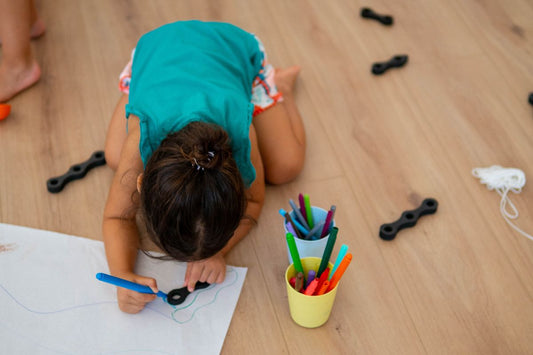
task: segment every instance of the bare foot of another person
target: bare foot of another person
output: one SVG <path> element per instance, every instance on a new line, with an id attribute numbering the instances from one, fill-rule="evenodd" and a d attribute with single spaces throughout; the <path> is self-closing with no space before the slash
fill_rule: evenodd
<path id="1" fill-rule="evenodd" d="M 34 59 L 29 65 L 21 64 L 10 66 L 3 62 L 0 66 L 0 102 L 4 102 L 10 99 L 19 93 L 35 84 L 40 78 L 41 74 L 41 70 L 37 62 Z"/>
<path id="2" fill-rule="evenodd" d="M 30 38 L 32 39 L 36 39 L 40 37 L 45 33 L 46 29 L 46 27 L 44 23 L 41 19 L 37 19 L 32 26 L 31 30 L 30 31 Z M 1 38 L 0 40 L 0 46 L 2 43 Z"/>
<path id="3" fill-rule="evenodd" d="M 39 18 L 33 23 L 31 30 L 30 31 L 30 37 L 33 39 L 35 39 L 40 37 L 45 33 L 46 27 L 43 21 Z"/>
<path id="4" fill-rule="evenodd" d="M 277 68 L 275 70 L 275 81 L 277 89 L 284 95 L 292 95 L 295 83 L 295 82 L 300 72 L 301 67 L 297 65 L 281 69 Z"/>

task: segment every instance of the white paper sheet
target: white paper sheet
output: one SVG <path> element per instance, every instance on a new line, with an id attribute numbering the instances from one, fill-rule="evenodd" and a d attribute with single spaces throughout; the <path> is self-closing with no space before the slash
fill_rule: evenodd
<path id="1" fill-rule="evenodd" d="M 228 266 L 225 282 L 190 294 L 182 305 L 171 306 L 158 298 L 137 315 L 125 314 L 118 309 L 115 286 L 98 281 L 94 276 L 99 272 L 109 273 L 102 242 L 46 231 L 4 224 L 0 224 L 0 353 L 5 354 L 214 354 L 220 353 L 246 274 L 246 268 Z M 185 263 L 152 259 L 140 252 L 136 272 L 142 275 L 153 277 L 157 280 L 159 289 L 165 292 L 182 286 L 186 267 Z"/>

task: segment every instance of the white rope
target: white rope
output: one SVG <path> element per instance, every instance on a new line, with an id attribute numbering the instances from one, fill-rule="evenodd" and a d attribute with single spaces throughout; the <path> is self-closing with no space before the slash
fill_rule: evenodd
<path id="1" fill-rule="evenodd" d="M 522 188 L 526 182 L 525 174 L 522 170 L 514 168 L 503 168 L 497 165 L 486 168 L 476 168 L 472 170 L 472 174 L 477 178 L 479 178 L 481 183 L 486 185 L 489 190 L 496 190 L 501 197 L 500 206 L 500 212 L 507 223 L 514 229 L 529 239 L 533 241 L 533 236 L 525 232 L 512 223 L 510 220 L 518 218 L 519 214 L 517 209 L 508 196 L 508 192 L 511 191 L 516 194 L 520 193 Z M 508 211 L 507 206 L 511 207 L 511 211 Z"/>

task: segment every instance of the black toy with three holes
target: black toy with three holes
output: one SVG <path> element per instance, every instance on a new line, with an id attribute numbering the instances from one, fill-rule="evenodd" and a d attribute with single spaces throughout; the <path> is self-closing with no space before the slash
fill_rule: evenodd
<path id="1" fill-rule="evenodd" d="M 87 161 L 71 166 L 69 170 L 63 175 L 55 177 L 48 179 L 47 184 L 47 188 L 49 192 L 53 193 L 57 193 L 61 191 L 67 183 L 73 180 L 80 179 L 86 175 L 88 171 L 95 167 L 107 164 L 106 163 L 105 158 L 104 151 L 95 151 Z"/>
<path id="2" fill-rule="evenodd" d="M 422 202 L 421 206 L 416 209 L 403 212 L 400 218 L 396 221 L 392 223 L 386 224 L 381 225 L 379 233 L 380 237 L 384 240 L 390 241 L 394 239 L 399 231 L 404 228 L 413 227 L 421 216 L 429 214 L 433 214 L 437 211 L 438 203 L 435 199 L 431 198 L 427 198 Z"/>

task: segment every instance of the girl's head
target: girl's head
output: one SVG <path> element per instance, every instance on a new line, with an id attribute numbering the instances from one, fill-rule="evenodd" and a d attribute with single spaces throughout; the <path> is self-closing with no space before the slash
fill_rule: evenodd
<path id="1" fill-rule="evenodd" d="M 223 248 L 232 236 L 244 214 L 246 205 L 245 190 L 240 173 L 232 156 L 227 133 L 220 126 L 199 122 L 192 122 L 179 131 L 168 136 L 150 158 L 145 168 L 140 187 L 140 209 L 150 238 L 164 251 L 170 256 L 181 261 L 190 261 L 204 259 L 214 255 Z"/>

